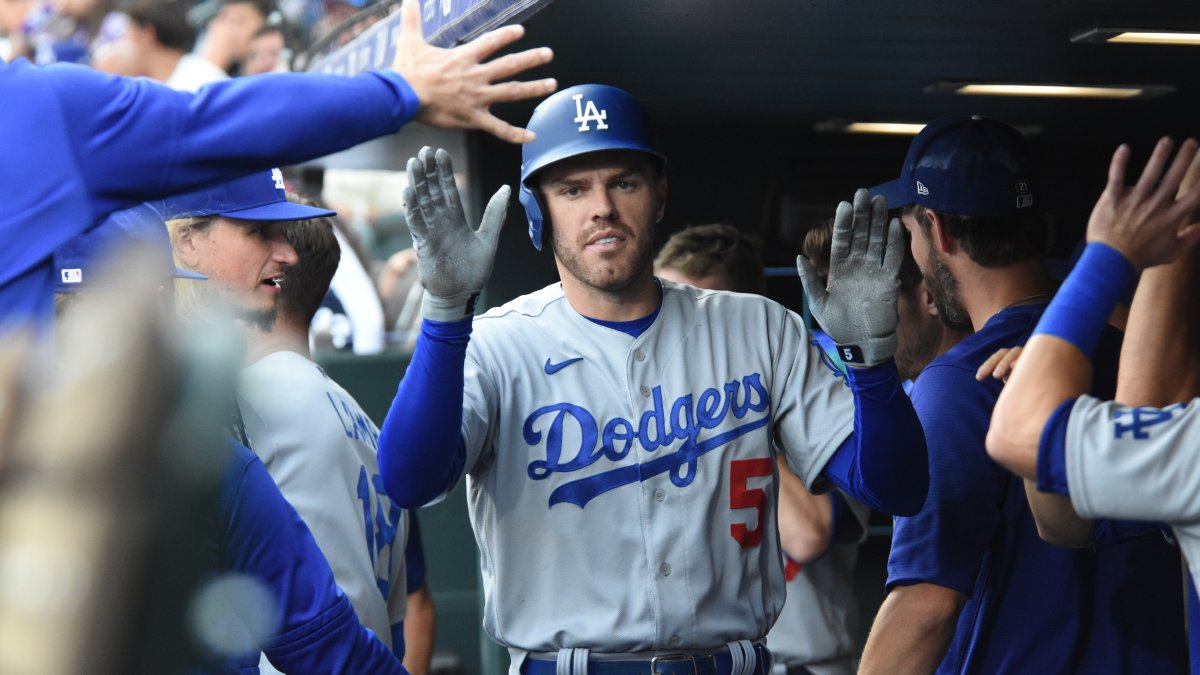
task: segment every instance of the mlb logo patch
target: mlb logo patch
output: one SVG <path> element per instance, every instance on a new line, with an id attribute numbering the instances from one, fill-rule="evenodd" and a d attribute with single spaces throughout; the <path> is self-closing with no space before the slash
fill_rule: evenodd
<path id="1" fill-rule="evenodd" d="M 82 284 L 82 269 L 76 268 L 63 268 L 61 271 L 61 280 L 63 284 Z"/>

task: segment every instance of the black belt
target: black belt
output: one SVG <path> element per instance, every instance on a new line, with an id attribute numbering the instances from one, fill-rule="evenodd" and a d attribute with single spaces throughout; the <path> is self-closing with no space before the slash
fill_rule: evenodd
<path id="1" fill-rule="evenodd" d="M 587 675 L 732 675 L 732 657 L 727 648 L 713 654 L 692 654 L 686 653 L 666 654 L 647 660 L 589 660 Z M 527 657 L 521 668 L 522 675 L 557 675 L 557 662 Z M 755 675 L 769 675 L 770 660 L 763 645 L 754 644 L 755 664 L 751 672 Z"/>

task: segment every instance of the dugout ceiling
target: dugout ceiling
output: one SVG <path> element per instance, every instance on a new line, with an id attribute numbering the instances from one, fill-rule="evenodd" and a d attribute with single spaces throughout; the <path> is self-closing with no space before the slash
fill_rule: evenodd
<path id="1" fill-rule="evenodd" d="M 1060 232 L 1055 253 L 1069 255 L 1103 182 L 1109 156 L 1119 142 L 1132 142 L 1139 167 L 1159 134 L 1200 134 L 1200 47 L 1071 43 L 1071 35 L 1098 26 L 1200 29 L 1200 3 L 1193 0 L 935 0 L 555 0 L 525 21 L 528 34 L 519 46 L 549 45 L 557 59 L 535 75 L 558 77 L 561 87 L 599 81 L 628 89 L 643 101 L 655 123 L 662 148 L 670 159 L 671 195 L 661 237 L 689 223 L 723 220 L 760 234 L 774 258 L 768 264 L 787 264 L 797 251 L 799 234 L 859 188 L 896 176 L 909 140 L 905 137 L 852 136 L 814 132 L 814 125 L 829 119 L 924 121 L 945 114 L 986 114 L 1018 126 L 1041 128 L 1031 139 L 1041 167 L 1041 203 Z M 941 80 L 1020 81 L 1073 84 L 1149 84 L 1174 86 L 1176 92 L 1156 99 L 1112 101 L 979 97 L 925 93 L 926 87 Z M 485 184 L 514 181 L 519 153 L 485 138 L 476 137 Z M 525 224 L 511 214 L 511 252 L 537 265 L 518 234 Z M 500 105 L 497 114 L 520 125 L 528 119 L 533 104 Z M 517 284 L 502 295 L 532 287 L 539 279 Z"/>

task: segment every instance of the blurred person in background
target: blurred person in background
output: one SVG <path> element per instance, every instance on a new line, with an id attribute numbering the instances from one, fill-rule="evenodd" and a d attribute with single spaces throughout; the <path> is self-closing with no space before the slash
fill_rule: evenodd
<path id="1" fill-rule="evenodd" d="M 207 83 L 229 78 L 224 71 L 207 60 L 191 53 L 195 38 L 195 32 L 186 20 L 187 9 L 185 0 L 137 0 L 122 13 L 128 18 L 124 34 L 109 48 L 97 53 L 93 65 L 99 70 L 121 75 L 148 77 L 177 90 L 194 92 Z"/>
<path id="2" fill-rule="evenodd" d="M 197 50 L 199 54 L 232 76 L 242 75 L 241 66 L 250 54 L 251 43 L 254 37 L 268 22 L 273 13 L 277 13 L 276 4 L 271 0 L 222 0 L 219 10 L 207 26 L 202 43 Z"/>

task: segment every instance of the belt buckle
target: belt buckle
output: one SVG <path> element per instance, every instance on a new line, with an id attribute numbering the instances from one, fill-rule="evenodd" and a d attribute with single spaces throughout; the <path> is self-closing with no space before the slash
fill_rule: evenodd
<path id="1" fill-rule="evenodd" d="M 661 656 L 655 656 L 650 660 L 651 668 L 650 675 L 665 675 L 666 671 L 662 673 L 658 670 L 659 664 L 666 663 L 691 663 L 691 673 L 699 673 L 694 655 L 680 653 Z"/>

